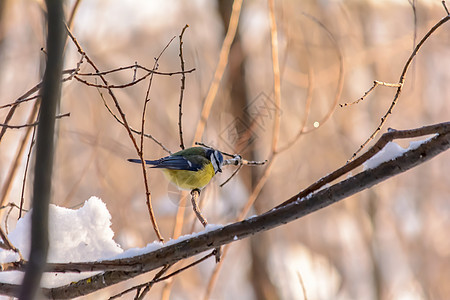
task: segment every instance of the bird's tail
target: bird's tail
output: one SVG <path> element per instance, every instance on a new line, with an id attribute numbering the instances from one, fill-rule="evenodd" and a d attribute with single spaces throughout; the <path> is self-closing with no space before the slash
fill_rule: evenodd
<path id="1" fill-rule="evenodd" d="M 158 163 L 158 160 L 145 160 L 145 163 L 149 165 L 154 165 Z M 128 159 L 129 162 L 137 163 L 141 163 L 141 160 L 139 159 Z"/>

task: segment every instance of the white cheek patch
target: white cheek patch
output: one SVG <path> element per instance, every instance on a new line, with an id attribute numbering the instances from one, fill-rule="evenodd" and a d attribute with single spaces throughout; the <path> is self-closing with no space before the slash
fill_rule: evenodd
<path id="1" fill-rule="evenodd" d="M 219 169 L 219 167 L 217 163 L 217 161 L 213 153 L 212 153 L 210 157 L 210 159 L 215 171 L 215 173 L 217 173 Z"/>
<path id="2" fill-rule="evenodd" d="M 214 155 L 216 159 L 216 161 L 219 165 L 220 163 L 220 159 L 219 152 L 218 151 L 214 151 Z"/>

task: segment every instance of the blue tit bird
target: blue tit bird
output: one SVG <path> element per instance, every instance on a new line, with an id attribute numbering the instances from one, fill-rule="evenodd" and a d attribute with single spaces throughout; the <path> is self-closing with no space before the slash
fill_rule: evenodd
<path id="1" fill-rule="evenodd" d="M 191 147 L 162 158 L 155 160 L 145 160 L 145 163 L 152 166 L 151 168 L 161 168 L 169 181 L 170 181 L 180 188 L 187 190 L 200 190 L 207 185 L 217 172 L 222 172 L 221 168 L 223 163 L 223 157 L 220 151 L 205 147 Z M 137 159 L 128 159 L 128 161 L 136 163 L 141 163 L 141 160 Z"/>

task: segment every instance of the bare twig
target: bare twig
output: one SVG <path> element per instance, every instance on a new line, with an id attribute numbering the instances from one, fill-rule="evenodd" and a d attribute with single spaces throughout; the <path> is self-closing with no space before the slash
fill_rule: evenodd
<path id="1" fill-rule="evenodd" d="M 26 98 L 20 99 L 22 100 L 17 100 L 14 102 L 10 103 L 0 106 L 0 110 L 1 109 L 9 107 L 16 106 L 22 103 L 27 102 L 29 101 L 38 99 L 41 96 L 37 95 L 34 95 L 36 96 L 31 96 Z"/>
<path id="2" fill-rule="evenodd" d="M 25 191 L 25 187 L 27 176 L 29 166 L 31 158 L 32 150 L 35 144 L 36 128 L 37 127 L 33 127 L 33 130 L 30 143 L 28 152 L 26 162 L 22 183 L 21 195 L 20 202 L 20 206 L 19 210 L 18 219 L 20 219 L 22 215 L 23 207 L 25 199 L 24 195 Z"/>
<path id="3" fill-rule="evenodd" d="M 13 161 L 5 179 L 2 186 L 0 196 L 0 205 L 4 205 L 9 198 L 9 194 L 11 190 L 14 179 L 19 169 L 20 163 L 22 161 L 22 157 L 26 147 L 26 145 L 32 129 L 35 130 L 35 127 L 28 127 L 20 143 Z M 31 123 L 36 119 L 36 115 L 39 109 L 39 103 L 35 102 L 32 109 L 29 114 L 27 121 L 27 123 Z M 3 215 L 3 211 L 0 211 L 0 220 Z M 5 228 L 7 229 L 7 225 Z"/>
<path id="4" fill-rule="evenodd" d="M 389 142 L 395 139 L 402 139 L 418 137 L 438 133 L 438 134 L 446 132 L 450 127 L 450 122 L 426 126 L 416 129 L 406 130 L 399 130 L 389 129 L 387 133 L 383 134 L 381 138 L 365 153 L 357 158 L 347 163 L 335 171 L 320 179 L 299 193 L 298 197 L 302 198 L 318 190 L 325 185 L 330 183 L 336 179 L 358 167 L 377 153 Z M 290 202 L 285 202 L 275 207 L 277 208 L 282 207 Z"/>
<path id="5" fill-rule="evenodd" d="M 99 94 L 102 100 L 104 105 L 107 110 L 116 121 L 123 125 L 124 125 L 123 121 L 119 119 L 119 118 L 112 110 L 107 103 L 101 91 L 98 89 Z M 165 146 L 159 141 L 151 135 L 150 134 L 144 133 L 144 137 L 148 138 L 155 142 L 158 145 L 165 151 L 170 154 L 172 154 L 172 152 Z M 134 133 L 140 135 L 141 135 L 142 131 L 139 131 L 135 129 L 130 126 L 130 130 Z"/>
<path id="6" fill-rule="evenodd" d="M 208 223 L 206 219 L 202 214 L 198 206 L 197 201 L 197 200 L 200 195 L 200 190 L 196 189 L 195 189 L 191 191 L 191 201 L 193 209 L 196 215 L 196 216 L 203 226 L 204 226 L 205 228 Z"/>
<path id="7" fill-rule="evenodd" d="M 107 88 L 109 94 L 114 102 L 115 106 L 118 111 L 122 122 L 121 123 L 125 128 L 134 147 L 141 161 L 143 161 L 142 153 L 140 153 L 140 150 L 129 126 L 125 114 L 122 109 L 119 103 L 117 98 L 113 92 L 112 88 Z M 66 25 L 66 30 L 70 38 L 77 48 L 78 52 L 85 57 L 86 61 L 91 65 L 96 72 L 100 71 L 94 63 L 89 57 L 80 45 L 77 40 L 73 35 L 69 28 Z M 163 238 L 159 230 L 154 213 L 152 207 L 150 194 L 149 196 L 148 194 L 146 203 L 148 208 L 149 212 L 150 219 L 155 233 L 160 241 L 163 241 Z M 109 87 L 109 83 L 103 75 L 99 75 L 104 85 Z"/>
<path id="8" fill-rule="evenodd" d="M 152 72 L 149 82 L 145 97 L 144 102 L 142 113 L 141 124 L 140 147 L 138 150 L 138 155 L 140 158 L 146 194 L 146 205 L 151 216 L 153 214 L 153 210 L 151 204 L 151 195 L 149 187 L 148 179 L 147 170 L 145 162 L 143 158 L 144 154 L 144 142 L 143 144 L 144 139 L 145 119 L 147 105 L 150 100 L 149 95 L 153 80 L 153 74 Z M 171 43 L 174 39 L 173 37 L 163 49 L 155 60 L 153 68 L 155 71 L 158 67 L 158 62 L 160 58 Z M 162 236 L 159 236 L 159 238 L 162 242 Z"/>
<path id="9" fill-rule="evenodd" d="M 20 207 L 16 204 L 12 202 L 9 203 L 0 207 L 0 210 L 11 207 L 19 208 Z"/>
<path id="10" fill-rule="evenodd" d="M 17 104 L 39 91 L 39 90 L 42 86 L 42 81 L 36 85 L 21 96 L 16 100 L 14 105 L 12 105 L 3 123 L 4 125 L 8 125 L 14 114 L 17 107 Z M 5 133 L 8 128 L 3 126 L 0 132 L 0 143 Z"/>
<path id="11" fill-rule="evenodd" d="M 450 16 L 450 13 L 446 5 L 446 4 L 445 0 L 443 0 L 442 3 L 443 6 L 448 16 L 449 14 Z"/>
<path id="12" fill-rule="evenodd" d="M 182 72 L 181 81 L 180 95 L 179 102 L 179 116 L 178 125 L 179 129 L 180 147 L 182 150 L 185 149 L 184 140 L 183 142 L 182 121 L 182 106 L 185 87 L 185 81 L 186 77 L 184 72 L 185 68 L 183 53 L 183 36 L 185 32 L 185 31 L 189 26 L 187 23 L 182 30 L 180 35 L 179 36 L 179 52 L 181 71 Z"/>
<path id="13" fill-rule="evenodd" d="M 244 164 L 240 163 L 237 169 L 233 172 L 229 178 L 225 180 L 221 185 L 220 183 L 220 187 L 222 187 L 226 184 L 239 172 L 243 165 Z"/>
<path id="14" fill-rule="evenodd" d="M 134 63 L 136 64 L 116 68 L 111 70 L 103 71 L 96 73 L 77 73 L 78 76 L 84 76 L 97 77 L 101 75 L 106 75 L 118 72 L 129 69 L 134 71 L 138 69 L 145 71 L 149 73 L 144 76 L 148 76 L 151 74 L 166 76 L 170 76 L 191 73 L 193 72 L 197 69 L 193 68 L 185 71 L 161 72 L 163 71 L 153 70 L 145 67 L 141 65 Z"/>
<path id="15" fill-rule="evenodd" d="M 6 250 L 11 250 L 15 252 L 19 255 L 21 261 L 23 261 L 23 257 L 19 249 L 14 246 L 11 242 L 8 237 L 5 233 L 1 227 L 0 228 L 0 238 L 1 238 L 3 242 L 2 244 L 2 248 Z"/>
<path id="16" fill-rule="evenodd" d="M 353 105 L 359 103 L 359 102 L 364 100 L 378 85 L 386 86 L 387 87 L 394 87 L 399 88 L 400 86 L 400 84 L 396 83 L 388 83 L 376 80 L 375 79 L 371 88 L 365 92 L 363 96 L 355 101 L 341 104 L 340 105 L 339 103 L 340 107 L 344 107 Z"/>
<path id="17" fill-rule="evenodd" d="M 359 148 L 351 157 L 349 161 L 353 160 L 358 154 L 369 142 L 373 140 L 378 133 L 379 133 L 386 122 L 388 117 L 392 112 L 400 96 L 406 78 L 406 74 L 413 60 L 423 45 L 430 36 L 440 27 L 445 23 L 450 20 L 450 15 L 448 14 L 437 23 L 428 31 L 417 45 L 409 57 L 403 68 L 398 84 L 397 90 L 393 100 L 390 106 L 387 111 L 382 118 L 378 126 L 375 130 L 370 136 Z"/>
<path id="18" fill-rule="evenodd" d="M 154 278 L 150 282 L 135 286 L 124 291 L 109 298 L 109 300 L 119 298 L 130 292 L 136 290 L 138 294 L 140 290 L 140 289 L 149 287 L 153 285 L 155 280 L 156 280 L 162 276 L 172 265 L 165 265 L 160 271 L 155 274 Z M 146 291 L 144 294 L 144 292 L 140 295 L 145 295 Z"/>
<path id="19" fill-rule="evenodd" d="M 19 125 L 12 125 L 4 124 L 0 124 L 0 127 L 5 127 L 11 129 L 19 129 L 29 127 L 34 127 L 38 125 L 39 123 L 39 121 L 36 121 L 36 122 Z M 70 113 L 64 113 L 66 114 L 61 114 L 54 117 L 57 119 L 59 119 L 65 117 L 69 117 L 70 115 Z"/>

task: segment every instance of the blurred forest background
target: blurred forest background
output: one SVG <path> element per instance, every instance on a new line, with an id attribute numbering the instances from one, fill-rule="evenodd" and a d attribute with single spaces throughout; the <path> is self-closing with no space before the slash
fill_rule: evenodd
<path id="1" fill-rule="evenodd" d="M 210 299 L 305 299 L 304 290 L 308 299 L 450 299 L 450 152 L 445 154 L 408 172 L 323 210 L 281 227 L 232 244 L 210 295 Z M 281 77 L 281 114 L 280 149 L 294 139 L 292 146 L 276 157 L 268 179 L 248 216 L 266 211 L 345 163 L 376 128 L 392 101 L 395 89 L 381 86 L 359 104 L 341 108 L 336 104 L 358 100 L 372 85 L 374 80 L 397 83 L 403 66 L 420 38 L 446 14 L 440 0 L 328 1 L 285 1 L 275 2 Z M 183 129 L 186 146 L 192 144 L 205 97 L 212 81 L 230 16 L 233 1 L 145 1 L 93 0 L 80 2 L 71 30 L 85 51 L 102 71 L 138 63 L 151 69 L 157 56 L 173 37 L 177 35 L 159 61 L 159 72 L 180 71 L 178 36 L 185 24 L 190 24 L 183 36 L 185 68 L 196 70 L 187 75 L 183 106 Z M 123 248 L 142 247 L 156 239 L 146 207 L 141 167 L 126 161 L 137 156 L 126 131 L 107 111 L 98 90 L 73 79 L 63 83 L 60 113 L 71 113 L 57 121 L 58 131 L 53 187 L 53 204 L 71 208 L 79 207 L 92 195 L 100 197 L 111 212 L 115 239 Z M 237 34 L 231 49 L 227 66 L 201 141 L 229 153 L 240 153 L 246 159 L 264 160 L 270 156 L 275 106 L 269 11 L 267 1 L 245 1 L 242 6 Z M 28 0 L 1 1 L 0 38 L 0 106 L 10 103 L 41 81 L 45 55 L 40 49 L 45 45 L 43 2 Z M 385 128 L 407 129 L 447 121 L 450 114 L 450 27 L 446 23 L 424 45 L 408 73 L 402 95 Z M 211 224 L 226 224 L 235 220 L 264 172 L 265 167 L 244 167 L 225 187 L 219 187 L 236 168 L 229 166 L 206 187 L 201 196 L 204 214 Z M 146 118 L 146 130 L 173 152 L 179 151 L 178 120 L 178 103 L 180 95 L 180 75 L 168 76 L 154 75 Z M 30 139 L 26 128 L 8 130 L 0 143 L 0 195 L 3 204 L 20 202 L 25 165 Z M 179 206 L 181 194 L 156 170 L 150 170 L 149 178 L 154 210 L 162 233 L 166 240 L 173 236 L 177 213 L 185 216 L 181 234 L 202 230 L 189 205 Z M 200 299 L 204 296 L 216 263 L 211 259 L 175 277 L 171 283 L 157 283 L 148 295 L 152 299 Z M 148 80 L 115 92 L 132 128 L 139 129 Z M 154 272 L 86 297 L 93 299 L 106 298 L 129 287 L 152 279 Z M 18 106 L 11 124 L 17 125 L 34 122 L 33 100 Z M 80 57 L 70 39 L 67 44 L 64 69 L 74 69 Z M 146 138 L 144 157 L 152 160 L 167 155 L 161 147 Z M 109 84 L 125 84 L 133 81 L 133 70 L 110 75 Z M 30 207 L 32 172 L 30 168 L 24 195 L 26 210 Z M 7 220 L 9 230 L 15 226 L 19 210 L 13 208 Z M 8 180 L 17 156 L 18 166 L 10 184 Z M 75 1 L 65 1 L 66 13 L 70 13 Z M 5 119 L 9 108 L 1 108 L 0 123 Z M 296 137 L 304 122 L 308 132 Z M 80 72 L 93 72 L 84 62 Z M 1 213 L 3 227 L 7 216 L 5 208 Z M 101 90 L 103 97 L 110 103 L 106 90 Z M 257 121 L 252 113 L 256 110 L 260 113 Z M 261 102 L 268 109 L 259 111 Z M 18 152 L 22 143 L 26 150 Z M 331 110 L 331 118 L 324 119 Z"/>

